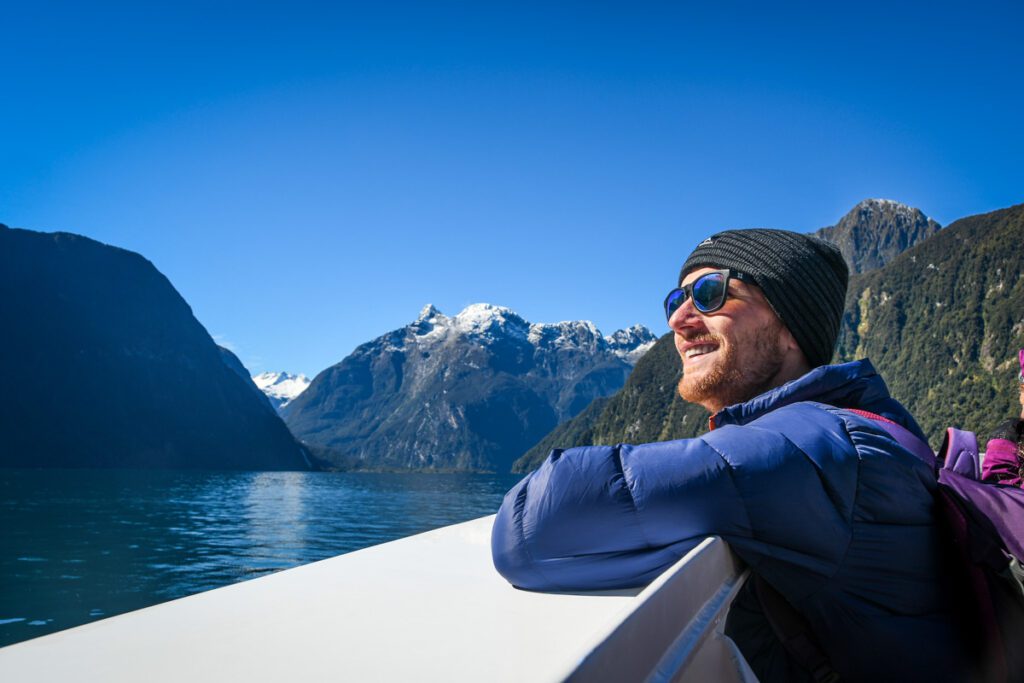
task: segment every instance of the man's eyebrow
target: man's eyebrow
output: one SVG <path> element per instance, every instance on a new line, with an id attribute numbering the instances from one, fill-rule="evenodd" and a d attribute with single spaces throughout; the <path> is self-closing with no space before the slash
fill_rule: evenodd
<path id="1" fill-rule="evenodd" d="M 760 287 L 734 279 L 730 279 L 729 284 L 729 291 L 733 293 L 733 296 L 740 295 L 744 298 L 761 299 L 768 301 Z"/>

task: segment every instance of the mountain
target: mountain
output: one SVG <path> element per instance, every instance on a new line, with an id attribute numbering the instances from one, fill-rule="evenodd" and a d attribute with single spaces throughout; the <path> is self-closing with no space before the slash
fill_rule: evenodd
<path id="1" fill-rule="evenodd" d="M 249 372 L 239 358 L 230 350 L 224 347 L 218 345 L 218 350 L 221 356 L 222 361 L 242 380 L 251 393 L 259 399 L 261 403 L 264 403 L 277 411 L 270 399 L 255 383 Z"/>
<path id="2" fill-rule="evenodd" d="M 0 353 L 0 375 L 13 391 L 0 392 L 0 467 L 106 467 L 237 469 L 309 469 L 307 455 L 255 387 L 236 357 L 216 345 L 168 280 L 143 256 L 74 234 L 33 232 L 0 225 L 0 319 L 4 324 Z"/>
<path id="3" fill-rule="evenodd" d="M 945 426 L 958 426 L 987 435 L 998 422 L 1021 411 L 1017 398 L 1017 352 L 1024 344 L 1024 204 L 958 220 L 921 244 L 900 255 L 886 267 L 854 278 L 850 284 L 837 354 L 839 361 L 867 357 L 874 362 L 895 396 L 915 415 L 934 447 L 940 446 Z"/>
<path id="4" fill-rule="evenodd" d="M 652 333 L 639 325 L 605 337 L 587 320 L 533 325 L 506 307 L 475 303 L 451 318 L 429 304 L 414 322 L 357 348 L 350 356 L 317 375 L 307 389 L 281 411 L 292 432 L 308 445 L 327 466 L 339 468 L 507 471 L 514 459 L 559 423 L 579 413 L 596 398 L 609 395 L 621 387 L 631 369 L 633 360 L 655 341 Z"/>
<path id="5" fill-rule="evenodd" d="M 311 382 L 305 375 L 282 372 L 264 372 L 251 378 L 259 389 L 268 399 L 274 408 L 279 412 L 286 405 L 305 390 Z"/>
<path id="6" fill-rule="evenodd" d="M 605 338 L 612 352 L 632 366 L 648 351 L 655 345 L 656 338 L 650 330 L 640 324 L 632 327 L 617 331 Z"/>
<path id="7" fill-rule="evenodd" d="M 538 466 L 552 449 L 583 445 L 648 442 L 695 436 L 706 429 L 708 414 L 702 407 L 683 401 L 675 390 L 683 372 L 672 337 L 670 333 L 662 336 L 638 363 L 622 388 L 612 396 L 590 406 L 576 417 L 567 421 L 530 448 L 513 463 L 512 472 L 527 472 Z"/>
<path id="8" fill-rule="evenodd" d="M 674 346 L 672 333 L 660 337 L 654 346 L 640 361 L 622 389 L 609 399 L 600 410 L 587 410 L 527 450 L 512 468 L 518 472 L 528 471 L 540 464 L 552 448 L 591 444 L 635 443 L 693 437 L 706 431 L 709 414 L 700 406 L 686 402 L 677 395 L 676 387 L 682 375 L 681 364 Z M 946 231 L 919 210 L 890 200 L 868 199 L 859 203 L 836 224 L 812 233 L 836 244 L 844 254 L 852 274 L 850 292 L 854 291 L 861 276 L 856 273 L 868 272 L 898 259 L 903 250 L 938 237 Z M 885 377 L 905 371 L 894 367 Z M 847 317 L 850 312 L 848 299 Z"/>
<path id="9" fill-rule="evenodd" d="M 938 232 L 941 226 L 918 209 L 888 199 L 866 199 L 858 204 L 835 225 L 818 230 L 814 234 L 835 244 L 839 247 L 850 268 L 851 274 L 865 272 L 884 266 L 905 250 Z"/>

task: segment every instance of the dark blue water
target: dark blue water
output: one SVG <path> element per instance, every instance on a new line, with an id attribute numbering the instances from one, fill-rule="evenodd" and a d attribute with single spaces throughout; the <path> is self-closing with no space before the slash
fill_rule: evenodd
<path id="1" fill-rule="evenodd" d="M 519 479 L 517 475 L 298 473 L 207 473 L 74 470 L 0 470 L 0 646 L 413 534 L 496 512 L 504 493 Z"/>

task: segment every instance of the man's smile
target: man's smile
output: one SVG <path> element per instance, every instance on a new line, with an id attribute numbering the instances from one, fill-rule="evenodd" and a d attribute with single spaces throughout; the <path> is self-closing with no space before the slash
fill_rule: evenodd
<path id="1" fill-rule="evenodd" d="M 703 338 L 697 338 L 680 344 L 678 350 L 683 359 L 684 367 L 690 367 L 696 364 L 702 364 L 708 356 L 719 350 L 720 342 L 704 336 Z"/>
<path id="2" fill-rule="evenodd" d="M 711 352 L 717 349 L 717 345 L 707 344 L 700 345 L 691 347 L 684 352 L 687 359 L 691 359 L 697 356 L 701 356 Z"/>

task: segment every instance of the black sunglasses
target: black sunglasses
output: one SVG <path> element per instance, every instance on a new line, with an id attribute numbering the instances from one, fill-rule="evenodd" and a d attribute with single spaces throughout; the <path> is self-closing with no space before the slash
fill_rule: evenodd
<path id="1" fill-rule="evenodd" d="M 699 277 L 691 283 L 671 290 L 664 300 L 664 308 L 667 321 L 671 318 L 672 314 L 691 297 L 697 310 L 705 314 L 715 312 L 724 305 L 727 297 L 729 280 L 733 278 L 749 284 L 756 284 L 753 278 L 745 273 L 731 269 L 722 269 L 707 273 Z"/>

